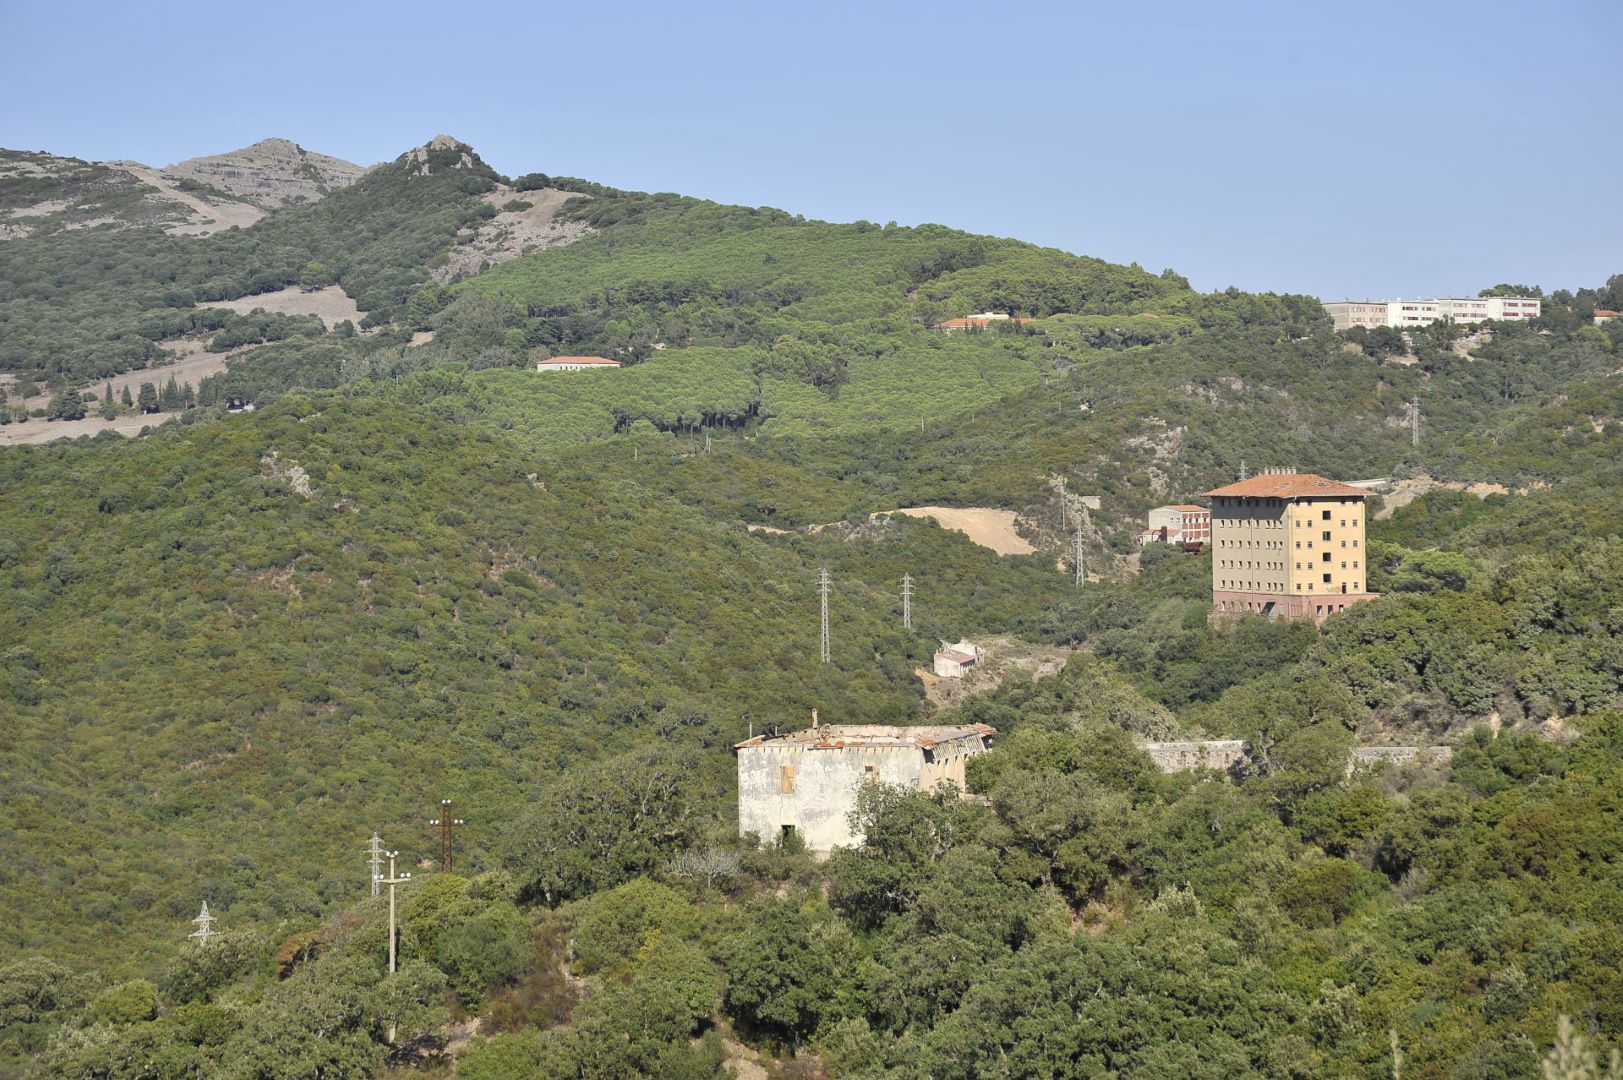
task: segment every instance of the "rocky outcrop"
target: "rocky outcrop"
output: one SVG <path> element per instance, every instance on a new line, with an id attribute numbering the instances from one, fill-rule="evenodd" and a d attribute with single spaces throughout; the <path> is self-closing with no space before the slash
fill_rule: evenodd
<path id="1" fill-rule="evenodd" d="M 165 178 L 175 182 L 190 180 L 265 209 L 318 200 L 330 192 L 354 184 L 367 170 L 351 162 L 310 151 L 286 139 L 270 138 L 228 153 L 195 158 L 170 165 L 160 171 Z"/>

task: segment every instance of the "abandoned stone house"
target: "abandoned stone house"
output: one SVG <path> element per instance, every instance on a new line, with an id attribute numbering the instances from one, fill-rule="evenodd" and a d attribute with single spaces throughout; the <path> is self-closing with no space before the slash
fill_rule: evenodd
<path id="1" fill-rule="evenodd" d="M 810 851 L 821 853 L 862 842 L 860 833 L 853 830 L 848 819 L 863 783 L 883 783 L 913 790 L 931 790 L 944 780 L 964 790 L 966 759 L 989 749 L 995 729 L 985 725 L 945 726 L 817 725 L 814 713 L 814 726 L 793 733 L 760 735 L 737 744 L 740 837 L 755 833 L 763 842 L 798 834 Z"/>
<path id="2" fill-rule="evenodd" d="M 942 648 L 934 653 L 932 667 L 933 673 L 940 678 L 961 678 L 984 657 L 985 652 L 980 646 L 963 639 L 955 644 L 942 643 Z"/>

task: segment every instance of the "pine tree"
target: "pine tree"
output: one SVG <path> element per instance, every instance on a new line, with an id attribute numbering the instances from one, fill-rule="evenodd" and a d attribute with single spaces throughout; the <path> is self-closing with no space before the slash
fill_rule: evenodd
<path id="1" fill-rule="evenodd" d="M 145 382 L 140 384 L 137 399 L 142 413 L 158 412 L 159 404 L 157 389 L 153 383 Z"/>
<path id="2" fill-rule="evenodd" d="M 121 400 L 123 405 L 127 408 L 132 408 L 134 403 L 130 389 L 127 383 L 122 387 Z"/>

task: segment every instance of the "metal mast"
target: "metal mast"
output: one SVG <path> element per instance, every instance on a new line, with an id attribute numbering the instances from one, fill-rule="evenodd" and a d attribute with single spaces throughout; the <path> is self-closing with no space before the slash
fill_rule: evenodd
<path id="1" fill-rule="evenodd" d="M 367 865 L 370 869 L 369 877 L 371 884 L 371 894 L 374 898 L 379 895 L 379 886 L 380 870 L 383 860 L 383 842 L 375 832 L 369 841 Z"/>
<path id="2" fill-rule="evenodd" d="M 389 928 L 388 969 L 390 973 L 397 971 L 396 908 L 395 886 L 410 880 L 410 872 L 396 875 L 395 861 L 399 851 L 391 851 L 385 853 L 389 863 L 389 873 L 387 877 L 380 877 L 373 879 L 381 884 L 387 884 L 389 888 Z"/>
<path id="3" fill-rule="evenodd" d="M 829 624 L 829 610 L 830 574 L 826 568 L 819 571 L 819 589 L 821 604 L 821 663 L 829 663 L 831 659 Z"/>
<path id="4" fill-rule="evenodd" d="M 1073 556 L 1075 568 L 1075 585 L 1079 588 L 1085 584 L 1085 570 L 1084 539 L 1082 530 L 1080 528 L 1073 534 Z"/>
<path id="5" fill-rule="evenodd" d="M 440 830 L 440 862 L 439 869 L 443 872 L 451 872 L 453 868 L 453 830 L 465 824 L 465 820 L 451 817 L 452 800 L 444 798 L 441 802 L 441 816 L 427 822 Z"/>
<path id="6" fill-rule="evenodd" d="M 212 930 L 212 923 L 217 920 L 210 913 L 205 900 L 201 905 L 200 914 L 193 921 L 198 924 L 198 930 L 187 936 L 198 941 L 200 946 L 206 946 L 208 939 L 212 936 L 216 936 L 219 932 Z"/>
<path id="7" fill-rule="evenodd" d="M 910 574 L 905 574 L 902 580 L 903 624 L 904 629 L 912 629 L 912 613 L 913 581 Z"/>
<path id="8" fill-rule="evenodd" d="M 1411 403 L 1411 443 L 1412 447 L 1418 447 L 1420 442 L 1421 412 L 1417 396 Z"/>

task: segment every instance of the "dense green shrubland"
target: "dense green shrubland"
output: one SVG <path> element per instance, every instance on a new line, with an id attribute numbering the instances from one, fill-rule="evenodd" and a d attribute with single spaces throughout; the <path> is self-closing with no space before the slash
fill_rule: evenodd
<path id="1" fill-rule="evenodd" d="M 429 264 L 491 208 L 478 198 L 493 176 L 432 158 L 426 178 L 405 159 L 326 199 L 203 243 L 134 230 L 0 248 L 2 363 L 49 376 L 65 409 L 77 378 L 138 362 L 175 333 L 213 334 L 221 348 L 264 339 L 196 391 L 204 406 L 241 396 L 264 406 L 243 417 L 194 408 L 150 438 L 13 449 L 0 456 L 0 850 L 0 1075 L 335 1076 L 436 1071 L 448 1019 L 476 1013 L 484 1025 L 456 1068 L 465 1077 L 719 1076 L 740 1038 L 785 1076 L 1391 1076 L 1395 1043 L 1406 1076 L 1513 1077 L 1535 1072 L 1565 1014 L 1602 1047 L 1623 1035 L 1618 781 L 1623 760 L 1617 327 L 1584 323 L 1605 289 L 1554 300 L 1539 327 L 1508 327 L 1468 359 L 1423 335 L 1408 366 L 1381 335 L 1348 352 L 1309 297 L 1193 293 L 1182 279 L 943 229 L 843 225 L 532 175 L 516 185 L 581 191 L 567 209 L 596 232 L 449 288 L 430 282 Z M 1133 576 L 1114 567 L 1142 510 L 1232 478 L 1243 461 L 1333 474 L 1500 482 L 1514 495 L 1434 491 L 1371 525 L 1371 584 L 1388 595 L 1312 629 L 1249 619 L 1209 626 L 1209 558 L 1150 548 Z M 827 862 L 735 841 L 729 744 L 760 725 L 796 723 L 816 706 L 828 720 L 990 722 L 1004 734 L 970 772 L 980 803 L 875 788 L 859 810 L 870 841 Z M 1052 478 L 1104 499 L 1087 550 L 1105 579 L 1078 591 L 1055 568 L 1055 549 L 1002 559 L 928 523 L 868 513 L 931 502 L 1031 509 L 1032 536 L 1051 543 Z M 1078 648 L 1060 675 L 1010 679 L 942 714 L 911 673 L 942 637 L 1005 634 Z M 401 896 L 403 970 L 386 977 L 382 906 L 366 897 L 363 839 L 376 829 L 414 861 L 434 852 L 425 819 L 447 795 L 466 818 L 455 877 L 421 866 Z M 206 301 L 335 278 L 384 329 L 370 334 L 208 309 Z M 1132 741 L 1183 735 L 1244 737 L 1250 751 L 1231 779 L 1159 775 Z M 1355 740 L 1454 743 L 1452 766 L 1346 775 Z M 543 352 L 602 352 L 634 362 L 619 371 L 555 377 L 518 369 Z M 947 337 L 926 324 L 988 307 L 1049 319 Z M 835 574 L 835 664 L 816 664 L 816 573 Z M 205 950 L 184 942 L 204 898 L 228 930 Z M 750 534 L 744 523 L 850 523 L 816 533 Z M 897 583 L 916 578 L 915 632 L 900 630 Z M 1414 448 L 1403 407 L 1419 396 L 1426 421 Z"/>

